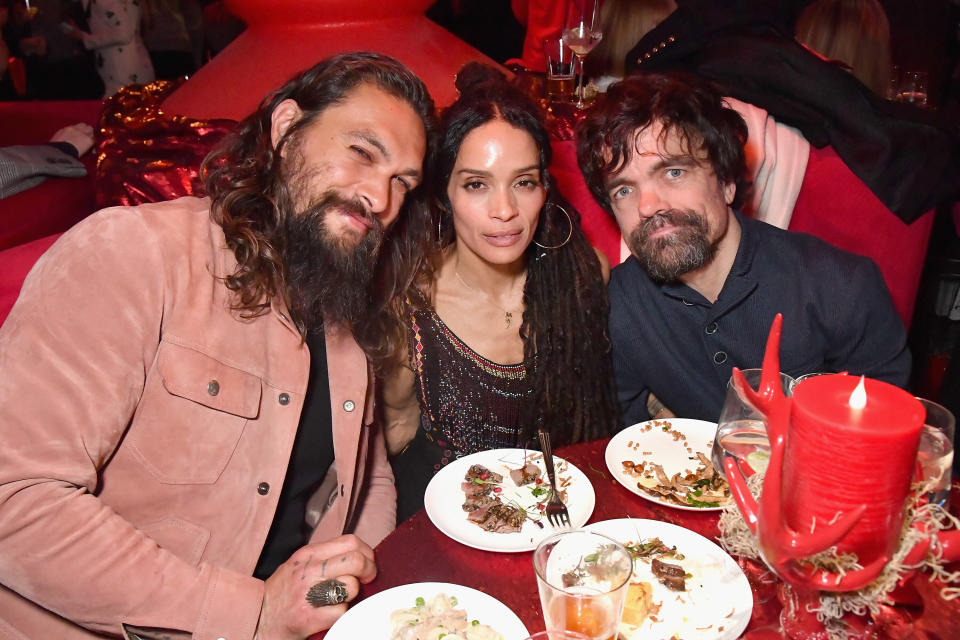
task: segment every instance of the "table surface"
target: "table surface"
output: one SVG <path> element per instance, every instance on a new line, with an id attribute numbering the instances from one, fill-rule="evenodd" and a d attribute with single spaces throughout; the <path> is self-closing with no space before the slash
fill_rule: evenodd
<path id="1" fill-rule="evenodd" d="M 501 553 L 477 550 L 454 541 L 438 530 L 422 510 L 402 524 L 377 546 L 376 553 L 378 576 L 373 582 L 363 587 L 361 597 L 366 597 L 393 587 L 414 582 L 445 582 L 464 585 L 483 591 L 503 602 L 521 618 L 531 633 L 544 629 L 531 552 Z M 666 507 L 646 500 L 630 492 L 615 480 L 605 466 L 604 453 L 609 438 L 556 449 L 555 455 L 564 458 L 583 471 L 593 485 L 596 495 L 596 506 L 588 523 L 627 517 L 651 519 L 677 524 L 716 541 L 718 533 L 718 512 L 694 512 Z M 771 591 L 769 600 L 764 605 L 755 606 L 749 629 L 760 628 L 777 623 L 780 606 Z"/>

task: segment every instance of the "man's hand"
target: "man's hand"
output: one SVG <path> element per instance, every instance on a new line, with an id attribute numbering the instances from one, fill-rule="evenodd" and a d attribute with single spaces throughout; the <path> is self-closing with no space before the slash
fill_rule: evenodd
<path id="1" fill-rule="evenodd" d="M 50 142 L 64 142 L 73 146 L 77 151 L 77 158 L 81 157 L 92 148 L 94 141 L 94 131 L 91 125 L 81 122 L 64 127 L 55 132 L 51 138 Z"/>
<path id="2" fill-rule="evenodd" d="M 347 601 L 355 599 L 361 583 L 369 583 L 377 575 L 373 550 L 356 536 L 346 535 L 327 542 L 308 545 L 299 549 L 266 580 L 262 607 L 256 635 L 257 640 L 301 640 L 317 632 L 328 629 L 347 609 L 347 604 L 314 607 L 307 602 L 306 595 L 312 585 L 334 577 L 346 586 L 348 594 Z"/>

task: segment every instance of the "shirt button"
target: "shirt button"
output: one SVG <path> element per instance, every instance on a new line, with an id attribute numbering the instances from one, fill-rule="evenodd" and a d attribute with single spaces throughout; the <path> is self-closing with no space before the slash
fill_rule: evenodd
<path id="1" fill-rule="evenodd" d="M 724 363 L 727 359 L 727 355 L 724 351 L 719 351 L 713 355 L 713 359 L 716 364 L 720 364 Z"/>
<path id="2" fill-rule="evenodd" d="M 261 495 L 265 495 L 269 492 L 270 488 L 269 483 L 265 482 L 260 482 L 257 487 L 257 492 Z"/>
<path id="3" fill-rule="evenodd" d="M 686 298 L 681 298 L 682 303 L 687 306 L 693 306 L 693 303 L 688 301 Z"/>
<path id="4" fill-rule="evenodd" d="M 289 394 L 285 393 L 281 393 L 278 397 L 278 401 L 280 405 L 284 405 L 284 406 L 288 405 L 290 401 L 290 397 Z"/>
<path id="5" fill-rule="evenodd" d="M 340 493 L 341 497 L 343 497 L 345 492 L 345 489 L 343 484 L 341 484 L 340 487 Z"/>
<path id="6" fill-rule="evenodd" d="M 217 396 L 220 390 L 220 386 L 217 380 L 210 380 L 207 385 L 207 391 L 210 396 Z"/>
<path id="7" fill-rule="evenodd" d="M 352 412 L 355 408 L 355 404 L 352 400 L 348 400 L 344 402 L 343 406 L 344 410 L 348 412 Z"/>
<path id="8" fill-rule="evenodd" d="M 712 322 L 705 327 L 705 333 L 709 335 L 715 334 L 718 330 L 718 326 L 716 322 Z"/>

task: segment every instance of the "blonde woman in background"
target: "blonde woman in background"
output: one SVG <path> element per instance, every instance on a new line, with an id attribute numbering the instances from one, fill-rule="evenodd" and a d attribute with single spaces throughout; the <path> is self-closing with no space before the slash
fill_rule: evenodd
<path id="1" fill-rule="evenodd" d="M 887 15 L 878 0 L 816 0 L 805 9 L 798 19 L 795 28 L 795 36 L 798 41 L 827 58 L 843 62 L 850 67 L 853 75 L 880 97 L 885 97 L 890 79 L 890 30 Z"/>
<path id="2" fill-rule="evenodd" d="M 606 0 L 601 7 L 601 24 L 603 36 L 600 42 L 585 60 L 588 76 L 610 76 L 621 78 L 625 75 L 624 66 L 626 55 L 644 35 L 655 27 L 677 8 L 675 0 Z"/>

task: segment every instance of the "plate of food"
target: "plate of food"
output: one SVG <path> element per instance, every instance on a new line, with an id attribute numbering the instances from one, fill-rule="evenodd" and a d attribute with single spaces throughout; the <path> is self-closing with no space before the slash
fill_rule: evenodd
<path id="1" fill-rule="evenodd" d="M 715 469 L 711 461 L 711 451 L 718 424 L 699 420 L 673 418 L 666 420 L 652 420 L 636 424 L 621 431 L 612 438 L 605 451 L 605 463 L 615 479 L 632 492 L 646 499 L 669 507 L 697 511 L 719 510 L 731 501 L 731 494 L 725 479 Z"/>
<path id="2" fill-rule="evenodd" d="M 429 640 L 440 636 L 452 640 L 524 640 L 529 634 L 519 617 L 500 601 L 487 594 L 468 587 L 447 583 L 424 582 L 398 586 L 373 595 L 352 606 L 327 632 L 325 640 L 355 640 L 359 638 L 380 638 L 386 640 Z"/>
<path id="3" fill-rule="evenodd" d="M 746 629 L 752 615 L 753 599 L 748 580 L 733 558 L 708 539 L 683 527 L 660 521 L 627 518 L 594 523 L 585 528 L 608 536 L 625 545 L 634 557 L 634 565 L 619 633 L 622 640 L 641 640 L 647 638 L 682 638 L 686 640 L 734 640 Z"/>
<path id="4" fill-rule="evenodd" d="M 541 453 L 533 450 L 515 449 L 494 449 L 465 456 L 446 465 L 431 480 L 424 495 L 424 505 L 428 516 L 435 526 L 452 539 L 468 546 L 487 551 L 518 552 L 533 550 L 541 540 L 555 531 L 545 517 L 545 506 L 551 495 Z M 595 494 L 590 481 L 580 470 L 565 460 L 553 456 L 559 495 L 568 509 L 572 528 L 577 528 L 586 523 L 594 508 Z"/>

